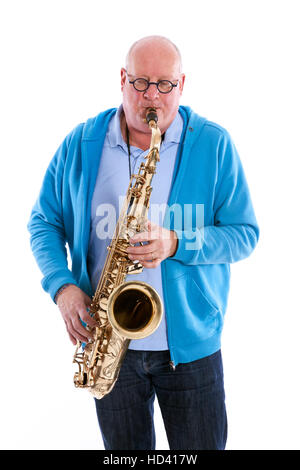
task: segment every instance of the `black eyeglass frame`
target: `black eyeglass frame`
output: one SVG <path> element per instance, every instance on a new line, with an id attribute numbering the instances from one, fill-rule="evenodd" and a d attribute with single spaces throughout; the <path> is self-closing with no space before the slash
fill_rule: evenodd
<path id="1" fill-rule="evenodd" d="M 157 82 L 151 82 L 144 78 L 137 78 L 134 80 L 130 81 L 128 76 L 128 79 L 129 83 L 133 85 L 134 89 L 139 92 L 143 93 L 148 90 L 151 84 L 156 85 L 156 86 L 159 92 L 159 93 L 166 94 L 170 93 L 173 89 L 173 88 L 178 86 L 178 82 L 177 84 L 173 84 L 171 81 L 167 80 L 161 80 Z M 134 85 L 137 80 L 143 80 L 148 83 L 147 84 L 146 88 L 144 90 L 140 90 L 135 87 L 135 85 Z M 171 87 L 169 91 L 161 91 L 159 88 L 159 84 L 163 82 L 166 82 L 170 84 Z M 128 75 L 127 71 L 126 74 Z"/>

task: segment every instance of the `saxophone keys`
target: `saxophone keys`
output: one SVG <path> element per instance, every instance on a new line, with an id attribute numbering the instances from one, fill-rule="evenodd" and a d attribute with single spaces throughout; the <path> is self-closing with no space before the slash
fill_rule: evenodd
<path id="1" fill-rule="evenodd" d="M 99 305 L 101 309 L 105 311 L 107 310 L 108 300 L 107 298 L 101 298 L 99 302 Z M 100 315 L 99 315 L 100 317 L 102 316 Z"/>

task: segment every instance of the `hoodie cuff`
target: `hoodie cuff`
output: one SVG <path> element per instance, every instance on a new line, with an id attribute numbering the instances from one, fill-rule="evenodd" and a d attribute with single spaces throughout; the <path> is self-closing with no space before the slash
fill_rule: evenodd
<path id="1" fill-rule="evenodd" d="M 44 290 L 49 293 L 53 301 L 55 302 L 55 297 L 58 291 L 63 285 L 68 284 L 73 284 L 79 287 L 71 272 L 71 271 L 67 270 L 62 270 L 55 273 L 44 278 L 41 283 Z"/>

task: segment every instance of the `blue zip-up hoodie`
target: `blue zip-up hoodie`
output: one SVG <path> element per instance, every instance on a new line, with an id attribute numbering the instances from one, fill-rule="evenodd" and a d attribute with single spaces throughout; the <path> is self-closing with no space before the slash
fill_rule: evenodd
<path id="1" fill-rule="evenodd" d="M 161 264 L 169 347 L 173 364 L 189 362 L 216 352 L 221 347 L 221 335 L 228 296 L 230 276 L 230 264 L 249 256 L 258 241 L 259 231 L 243 169 L 237 152 L 227 131 L 220 126 L 201 117 L 185 106 L 180 106 L 179 111 L 184 121 L 184 126 L 175 165 L 168 206 L 176 205 L 181 209 L 184 218 L 184 205 L 204 205 L 204 226 L 197 225 L 199 218 L 192 216 L 178 225 L 178 216 L 175 223 L 172 212 L 165 219 L 165 227 L 176 231 L 178 238 L 178 247 L 174 256 L 165 260 Z M 28 225 L 32 251 L 43 274 L 42 287 L 53 299 L 58 289 L 65 283 L 74 283 L 89 295 L 93 295 L 87 268 L 87 255 L 90 229 L 91 203 L 104 141 L 109 121 L 117 110 L 113 108 L 101 113 L 76 127 L 65 139 L 54 156 L 46 172 L 39 196 L 33 208 Z M 66 242 L 69 248 L 73 266 L 69 269 L 67 259 Z"/>

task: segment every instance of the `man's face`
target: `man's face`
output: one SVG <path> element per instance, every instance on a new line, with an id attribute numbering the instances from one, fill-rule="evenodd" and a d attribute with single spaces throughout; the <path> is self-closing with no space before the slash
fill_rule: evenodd
<path id="1" fill-rule="evenodd" d="M 174 119 L 178 111 L 179 103 L 183 88 L 185 76 L 180 71 L 178 55 L 171 45 L 165 43 L 161 44 L 156 43 L 153 45 L 147 43 L 143 45 L 137 45 L 128 61 L 127 72 L 123 67 L 121 70 L 121 89 L 123 93 L 123 106 L 128 126 L 136 131 L 146 133 L 150 132 L 148 126 L 144 121 L 147 108 L 152 107 L 157 108 L 158 120 L 158 125 L 163 134 Z M 160 93 L 155 85 L 151 85 L 145 92 L 139 92 L 128 82 L 137 78 L 144 78 L 152 82 L 157 82 L 161 80 L 169 80 L 174 84 L 178 83 L 177 87 L 174 87 L 170 93 L 164 94 Z"/>

